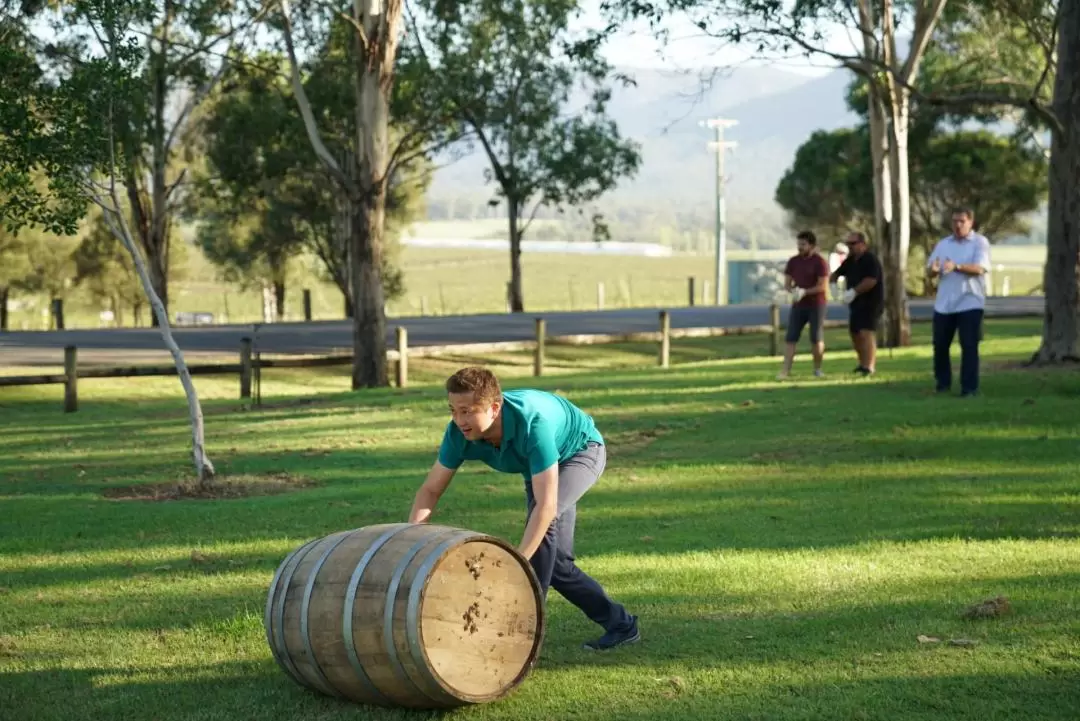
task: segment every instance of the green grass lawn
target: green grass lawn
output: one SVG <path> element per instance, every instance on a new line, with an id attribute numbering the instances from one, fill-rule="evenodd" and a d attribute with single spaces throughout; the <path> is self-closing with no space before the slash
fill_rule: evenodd
<path id="1" fill-rule="evenodd" d="M 447 714 L 458 719 L 658 719 L 1075 720 L 1080 701 L 1080 380 L 1074 372 L 1013 369 L 1036 346 L 1037 320 L 988 323 L 982 397 L 969 400 L 932 395 L 928 347 L 884 352 L 876 379 L 854 380 L 842 332 L 830 334 L 825 379 L 813 379 L 800 356 L 794 381 L 776 383 L 777 358 L 760 357 L 762 338 L 677 341 L 671 370 L 656 369 L 654 344 L 549 349 L 550 376 L 533 380 L 526 353 L 490 358 L 509 386 L 532 385 L 563 392 L 595 416 L 610 446 L 608 472 L 579 507 L 578 562 L 641 618 L 642 643 L 601 656 L 579 649 L 598 630 L 554 592 L 550 597 L 549 628 L 538 667 L 511 698 Z M 434 715 L 363 708 L 303 691 L 272 660 L 261 623 L 266 591 L 276 565 L 298 544 L 339 530 L 404 519 L 447 420 L 439 382 L 449 370 L 476 358 L 415 361 L 413 388 L 348 393 L 346 369 L 265 373 L 262 409 L 242 409 L 234 378 L 198 377 L 211 456 L 223 477 L 291 476 L 315 483 L 288 493 L 222 500 L 139 501 L 107 499 L 108 488 L 182 479 L 188 472 L 186 411 L 176 379 L 89 380 L 80 385 L 80 412 L 60 413 L 60 387 L 0 389 L 0 720 L 155 719 L 159 721 L 430 718 Z M 453 484 L 434 520 L 519 540 L 524 523 L 520 480 L 469 466 Z M 999 594 L 1008 597 L 1013 612 L 998 619 L 966 620 L 964 608 Z M 917 343 L 926 343 L 927 326 L 915 326 Z"/>

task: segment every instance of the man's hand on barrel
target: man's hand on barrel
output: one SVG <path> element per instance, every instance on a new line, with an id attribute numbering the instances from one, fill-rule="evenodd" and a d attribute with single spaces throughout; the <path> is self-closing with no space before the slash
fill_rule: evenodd
<path id="1" fill-rule="evenodd" d="M 414 502 L 409 515 L 408 522 L 414 524 L 427 522 L 442 495 L 452 480 L 456 470 L 445 467 L 440 462 L 436 461 L 428 473 L 424 482 L 415 495 Z"/>
<path id="2" fill-rule="evenodd" d="M 536 503 L 530 515 L 520 544 L 517 550 L 526 559 L 530 559 L 539 547 L 549 527 L 556 517 L 558 505 L 558 464 L 556 463 L 539 473 L 532 476 L 533 493 Z"/>

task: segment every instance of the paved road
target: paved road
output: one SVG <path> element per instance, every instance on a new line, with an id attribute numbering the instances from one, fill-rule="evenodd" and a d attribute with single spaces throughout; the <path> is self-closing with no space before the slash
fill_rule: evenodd
<path id="1" fill-rule="evenodd" d="M 528 340 L 534 338 L 534 317 L 546 317 L 549 335 L 626 333 L 657 330 L 659 309 L 627 309 L 623 310 L 399 318 L 389 319 L 387 326 L 388 341 L 393 348 L 396 324 L 408 328 L 410 346 Z M 168 359 L 160 333 L 154 329 L 93 329 L 57 331 L 21 331 L 0 333 L 0 365 L 56 365 L 59 361 L 58 349 L 73 344 L 80 349 L 80 362 L 113 364 Z M 347 321 L 260 325 L 257 339 L 263 352 L 282 354 L 312 354 L 345 353 L 351 351 L 351 324 Z M 672 328 L 748 326 L 769 323 L 769 311 L 766 305 L 740 305 L 736 306 L 679 308 L 671 310 Z M 236 354 L 242 337 L 252 335 L 252 325 L 226 325 L 174 328 L 174 337 L 183 351 L 195 358 L 223 353 Z M 1043 297 L 1030 296 L 989 299 L 987 309 L 989 316 L 1042 314 Z M 914 318 L 930 318 L 933 304 L 918 299 L 910 304 Z M 841 305 L 831 305 L 828 310 L 829 320 L 846 320 L 847 310 Z"/>

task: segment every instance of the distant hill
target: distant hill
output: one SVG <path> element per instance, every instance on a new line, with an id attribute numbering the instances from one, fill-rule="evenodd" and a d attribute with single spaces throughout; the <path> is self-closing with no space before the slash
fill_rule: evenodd
<path id="1" fill-rule="evenodd" d="M 695 75 L 646 69 L 622 68 L 618 69 L 636 79 L 637 86 L 616 89 L 609 109 L 624 133 L 642 143 L 643 164 L 636 179 L 622 183 L 609 197 L 633 203 L 711 207 L 714 201 L 715 157 L 706 149 L 713 132 L 698 125 L 701 120 L 718 115 L 737 120 L 739 124 L 726 132 L 726 138 L 739 142 L 739 147 L 726 155 L 727 197 L 729 211 L 734 217 L 753 213 L 776 217 L 781 212 L 772 199 L 774 190 L 798 147 L 816 130 L 852 126 L 858 119 L 846 108 L 844 94 L 851 75 L 846 71 L 835 71 L 822 77 L 812 78 L 767 67 L 748 67 L 722 72 L 703 85 L 702 79 Z M 484 158 L 477 152 L 438 171 L 431 188 L 431 197 L 485 192 L 483 178 Z"/>

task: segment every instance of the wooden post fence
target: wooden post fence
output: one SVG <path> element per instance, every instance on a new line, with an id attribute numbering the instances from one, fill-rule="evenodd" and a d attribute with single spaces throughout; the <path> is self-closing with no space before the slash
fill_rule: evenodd
<path id="1" fill-rule="evenodd" d="M 670 314 L 667 310 L 659 312 L 660 328 L 660 343 L 659 364 L 661 368 L 668 368 L 670 364 Z"/>
<path id="2" fill-rule="evenodd" d="M 241 366 L 240 377 L 240 396 L 241 400 L 251 398 L 253 369 L 252 368 L 252 339 L 248 337 L 241 338 L 240 355 L 240 362 Z"/>
<path id="3" fill-rule="evenodd" d="M 695 291 L 696 279 L 692 276 L 688 278 L 688 304 L 691 308 L 695 305 L 696 299 L 696 293 Z"/>
<path id="4" fill-rule="evenodd" d="M 64 412 L 77 412 L 78 404 L 77 381 L 77 350 L 75 346 L 65 346 L 64 353 L 65 385 L 64 404 Z"/>
<path id="5" fill-rule="evenodd" d="M 403 326 L 396 326 L 396 334 L 398 358 L 396 370 L 396 383 L 398 388 L 405 388 L 408 384 L 408 330 Z"/>
<path id="6" fill-rule="evenodd" d="M 545 350 L 546 322 L 544 318 L 535 318 L 535 330 L 536 342 L 534 356 L 534 376 L 538 377 L 543 375 Z"/>
<path id="7" fill-rule="evenodd" d="M 312 308 L 311 291 L 308 289 L 303 289 L 303 310 L 304 320 L 308 322 L 312 321 Z"/>

